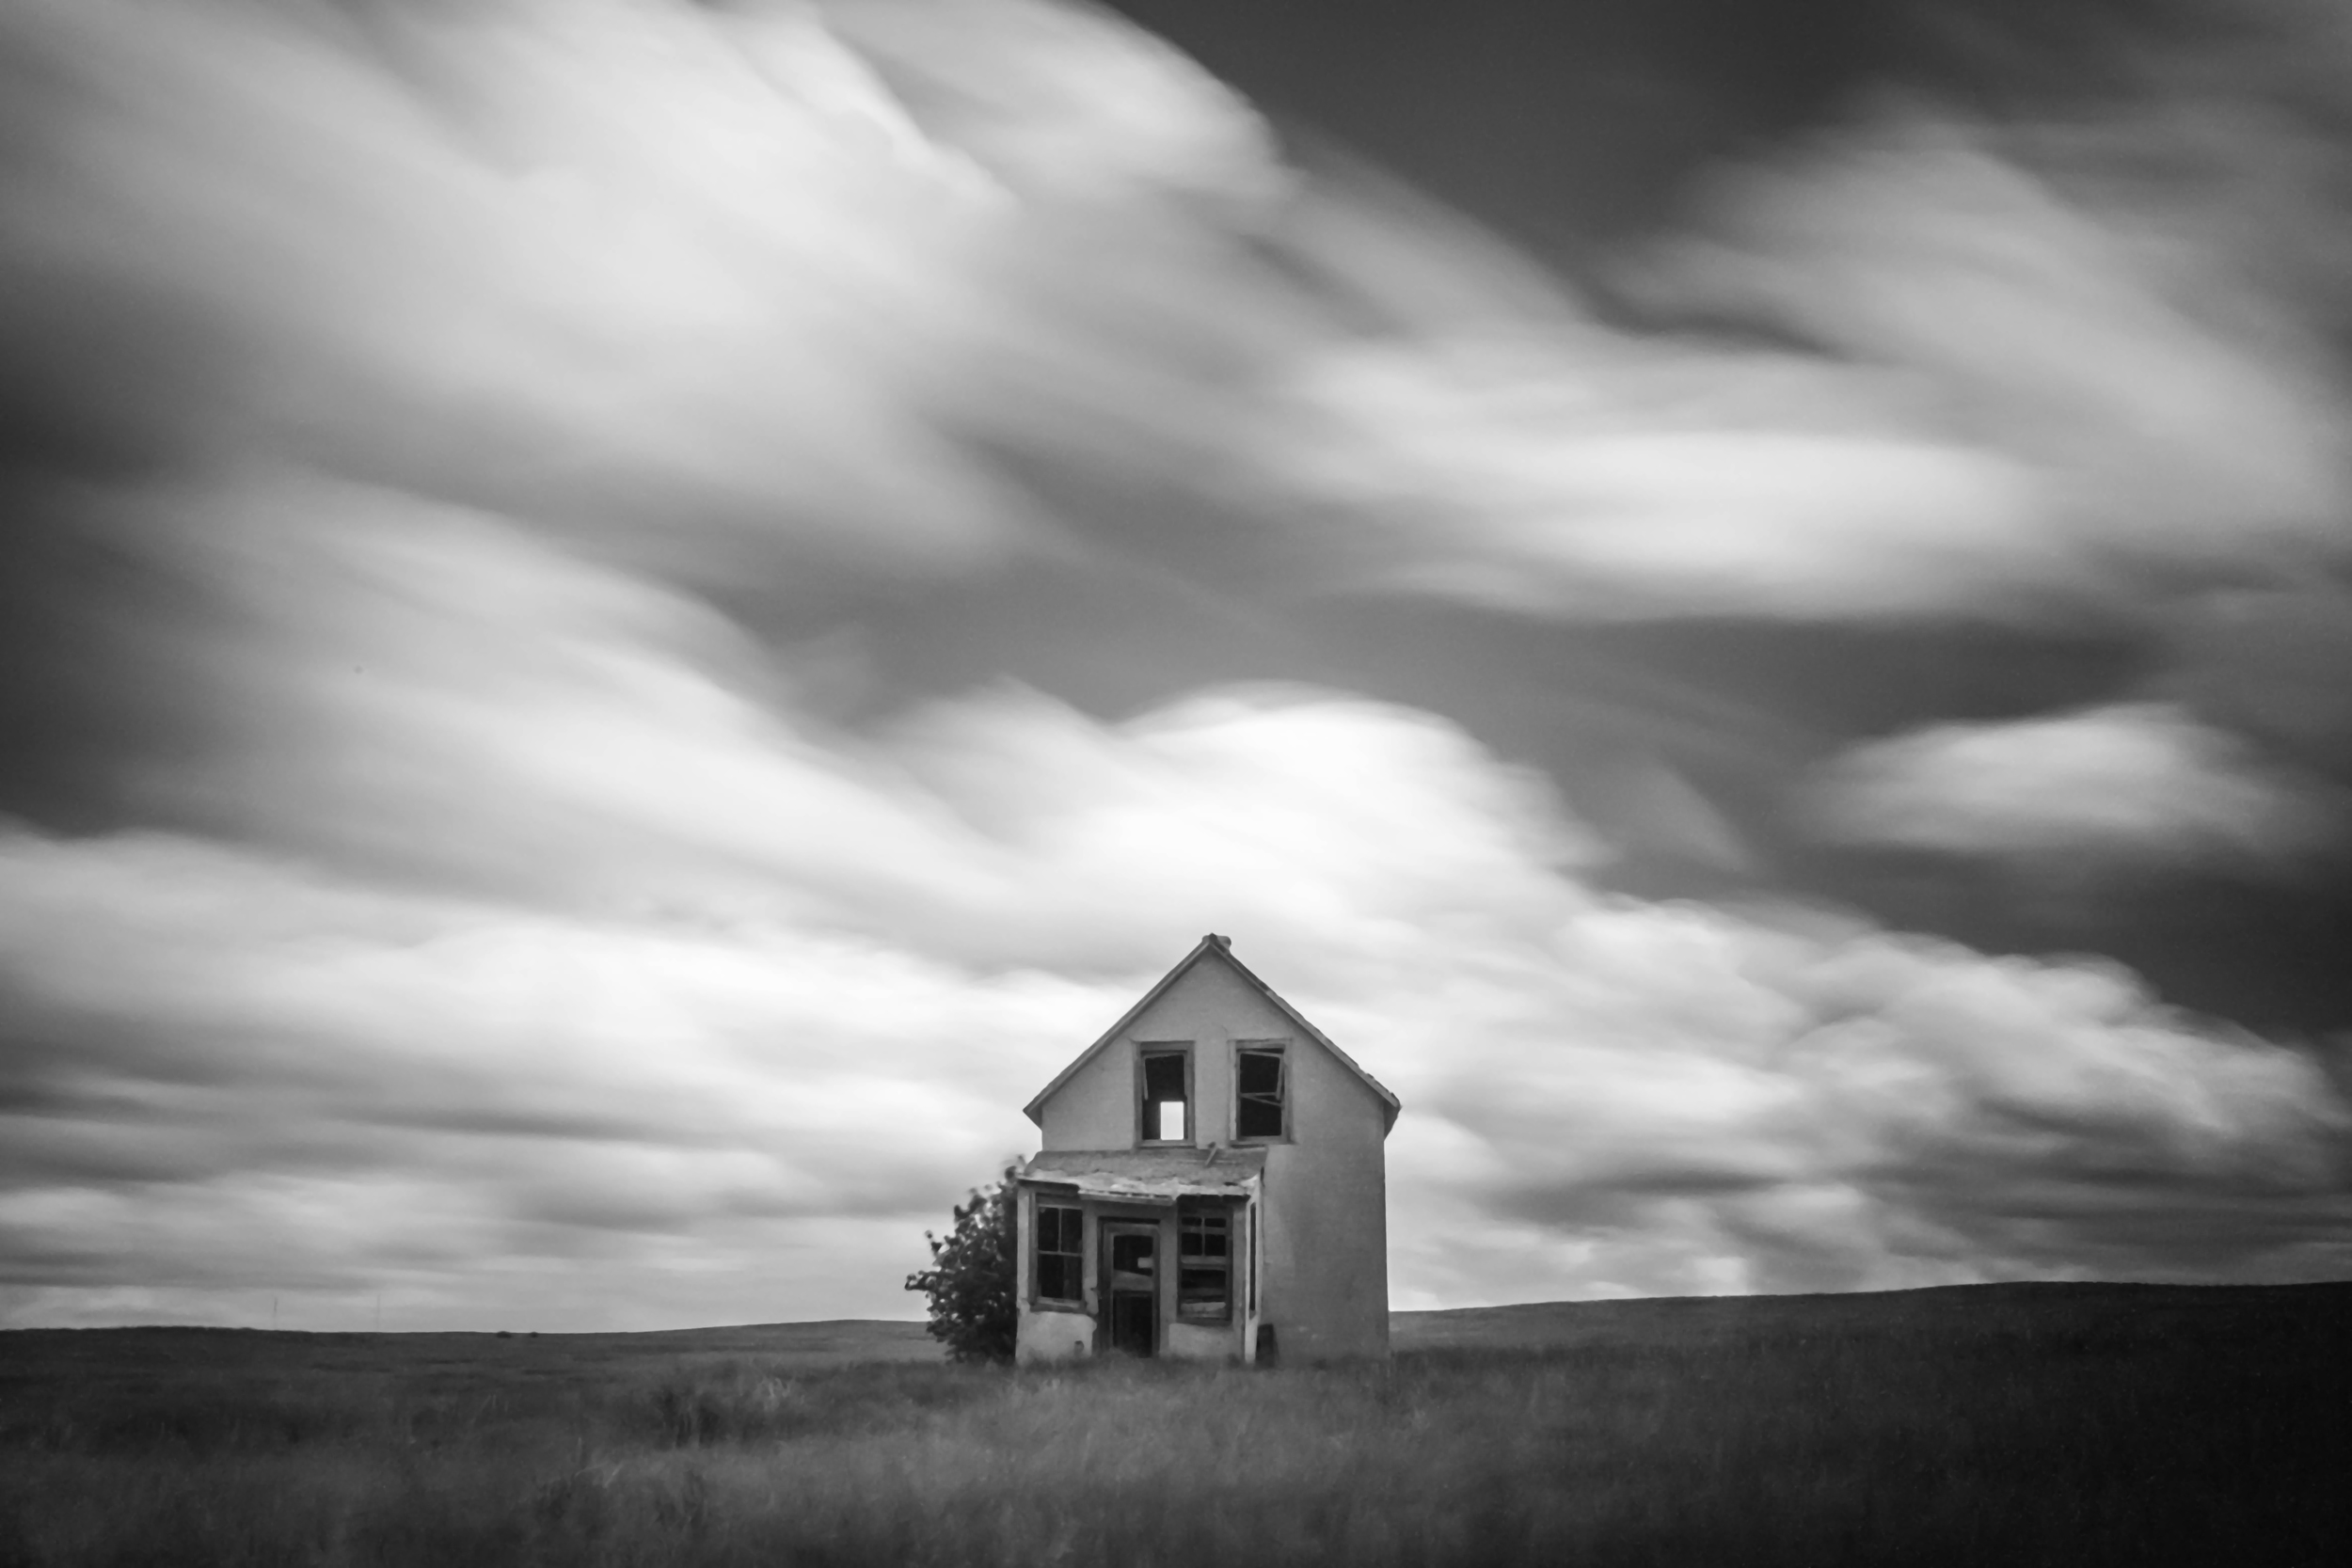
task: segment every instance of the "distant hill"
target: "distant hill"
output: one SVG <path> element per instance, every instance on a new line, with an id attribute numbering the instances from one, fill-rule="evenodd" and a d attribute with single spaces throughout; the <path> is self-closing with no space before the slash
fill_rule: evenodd
<path id="1" fill-rule="evenodd" d="M 2138 1330 L 2280 1308 L 2352 1312 L 2352 1282 L 2277 1286 L 2185 1286 L 2103 1282 L 2048 1283 L 2032 1282 L 1939 1287 L 1896 1291 L 1634 1299 L 1551 1303 L 1391 1313 L 1391 1346 L 1397 1352 L 1477 1348 L 1558 1348 L 1616 1344 L 1681 1345 L 1724 1339 L 1786 1339 L 1830 1334 L 1933 1332 L 1940 1324 L 2036 1336 L 2128 1325 Z"/>
<path id="2" fill-rule="evenodd" d="M 2188 1323 L 2278 1309 L 2352 1312 L 2352 1282 L 2271 1286 L 2191 1286 L 2115 1282 L 2019 1282 L 1860 1292 L 1652 1298 L 1539 1303 L 1391 1313 L 1391 1349 L 1401 1352 L 1469 1348 L 1556 1348 L 1613 1344 L 1676 1345 L 1729 1338 L 1770 1339 L 1851 1332 L 1931 1332 L 1945 1323 L 2039 1335 L 2126 1325 L 2144 1330 L 2164 1322 Z M 814 1359 L 934 1359 L 941 1352 L 919 1323 L 847 1320 L 619 1336 L 565 1336 L 575 1342 L 607 1338 L 651 1348 L 667 1338 L 697 1353 L 806 1355 Z"/>
<path id="3" fill-rule="evenodd" d="M 753 1359 L 818 1368 L 856 1363 L 940 1361 L 945 1354 L 920 1323 L 871 1320 L 837 1320 L 647 1332 L 570 1333 L 515 1331 L 313 1332 L 169 1325 L 85 1329 L 24 1329 L 0 1331 L 0 1404 L 5 1404 L 9 1379 L 24 1371 L 81 1366 L 96 1376 L 200 1365 L 227 1373 L 266 1371 L 418 1374 L 462 1379 L 486 1373 L 624 1371 L 666 1366 L 687 1371 L 708 1364 Z"/>
<path id="4" fill-rule="evenodd" d="M 2126 1331 L 2137 1335 L 2313 1311 L 2352 1316 L 2352 1282 L 2281 1286 L 2186 1286 L 2114 1283 L 2022 1283 L 1961 1286 L 1877 1292 L 1657 1298 L 1544 1303 L 1391 1313 L 1391 1345 L 1396 1352 L 1701 1345 L 1722 1341 L 1801 1340 L 1827 1335 L 1934 1335 L 1948 1329 L 2034 1338 Z M 367 1363 L 387 1353 L 455 1367 L 485 1360 L 559 1356 L 570 1363 L 634 1364 L 660 1356 L 690 1364 L 743 1357 L 771 1358 L 819 1366 L 859 1362 L 928 1362 L 945 1358 L 922 1323 L 851 1319 L 625 1333 L 453 1332 L 366 1334 L 183 1327 L 0 1331 L 0 1365 L 24 1359 L 207 1356 L 230 1365 L 290 1354 L 321 1365 Z"/>
<path id="5" fill-rule="evenodd" d="M 675 1350 L 697 1355 L 732 1356 L 779 1356 L 816 1362 L 941 1360 L 944 1350 L 920 1322 L 850 1319 L 648 1332 L 549 1336 L 586 1349 L 609 1343 L 613 1349 Z"/>

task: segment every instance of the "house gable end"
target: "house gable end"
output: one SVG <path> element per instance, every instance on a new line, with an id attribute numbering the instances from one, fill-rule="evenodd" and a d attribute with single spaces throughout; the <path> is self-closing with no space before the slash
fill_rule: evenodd
<path id="1" fill-rule="evenodd" d="M 1212 933 L 1204 938 L 1098 1038 L 1060 1071 L 1024 1109 L 1030 1120 L 1042 1128 L 1044 1107 L 1113 1042 L 1138 1030 L 1149 1034 L 1149 1015 L 1198 964 L 1215 958 L 1271 1009 L 1272 1016 L 1326 1051 L 1374 1096 L 1379 1105 L 1383 1134 L 1391 1128 L 1401 1107 L 1397 1098 L 1231 953 L 1229 939 Z"/>

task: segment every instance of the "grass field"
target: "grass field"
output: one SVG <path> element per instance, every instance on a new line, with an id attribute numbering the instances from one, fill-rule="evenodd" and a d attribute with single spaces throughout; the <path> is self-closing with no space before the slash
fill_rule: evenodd
<path id="1" fill-rule="evenodd" d="M 0 1564 L 1727 1563 L 2328 1564 L 2352 1560 L 2352 1285 L 2214 1290 L 2118 1286 L 2005 1286 L 1866 1295 L 1567 1304 L 1397 1316 L 1392 1366 L 1270 1371 L 1104 1364 L 1037 1373 L 945 1366 L 913 1324 L 838 1323 L 611 1336 L 326 1335 L 168 1329 L 0 1333 Z"/>

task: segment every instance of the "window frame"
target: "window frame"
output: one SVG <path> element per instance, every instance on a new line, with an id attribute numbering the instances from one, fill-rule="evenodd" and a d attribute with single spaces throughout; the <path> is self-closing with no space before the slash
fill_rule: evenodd
<path id="1" fill-rule="evenodd" d="M 1253 1199 L 1244 1207 L 1242 1214 L 1247 1227 L 1247 1316 L 1254 1320 L 1259 1314 L 1261 1206 Z"/>
<path id="2" fill-rule="evenodd" d="M 1074 1199 L 1041 1195 L 1032 1197 L 1029 1259 L 1029 1298 L 1033 1307 L 1049 1310 L 1085 1312 L 1085 1240 L 1087 1228 L 1084 1206 Z M 1046 1295 L 1042 1290 L 1042 1259 L 1050 1254 L 1044 1246 L 1044 1216 L 1049 1211 L 1063 1213 L 1076 1220 L 1077 1233 L 1074 1239 L 1063 1228 L 1067 1222 L 1056 1222 L 1057 1240 L 1069 1244 L 1052 1249 L 1050 1255 L 1072 1259 L 1074 1293 L 1066 1297 Z"/>
<path id="3" fill-rule="evenodd" d="M 1258 1145 L 1292 1142 L 1294 1123 L 1289 1068 L 1292 1042 L 1287 1039 L 1234 1040 L 1232 1054 L 1232 1120 L 1233 1140 L 1236 1144 Z M 1279 1058 L 1279 1090 L 1281 1125 L 1279 1132 L 1245 1134 L 1241 1131 L 1243 1097 L 1242 1085 L 1242 1064 L 1245 1054 L 1270 1054 Z"/>
<path id="4" fill-rule="evenodd" d="M 1135 1053 L 1135 1082 L 1136 1148 L 1180 1148 L 1199 1146 L 1200 1132 L 1193 1041 L 1138 1041 Z M 1183 1062 L 1184 1119 L 1184 1136 L 1178 1138 L 1147 1137 L 1146 1129 L 1152 1125 L 1148 1060 L 1165 1056 L 1176 1056 Z"/>
<path id="5" fill-rule="evenodd" d="M 1176 1321 L 1198 1324 L 1224 1324 L 1232 1323 L 1236 1305 L 1234 1288 L 1234 1246 L 1236 1227 L 1233 1209 L 1225 1203 L 1191 1208 L 1180 1206 L 1176 1217 Z M 1184 1275 L 1215 1271 L 1222 1275 L 1223 1288 L 1214 1311 L 1185 1300 Z M 1224 1246 L 1222 1254 L 1212 1260 L 1206 1249 L 1206 1238 L 1213 1233 L 1223 1237 Z M 1186 1253 L 1186 1243 L 1197 1227 L 1204 1244 L 1197 1256 Z"/>

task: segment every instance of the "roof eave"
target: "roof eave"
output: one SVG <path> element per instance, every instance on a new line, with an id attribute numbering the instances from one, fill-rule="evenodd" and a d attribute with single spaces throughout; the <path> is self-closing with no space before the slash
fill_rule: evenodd
<path id="1" fill-rule="evenodd" d="M 1221 949 L 1222 955 L 1237 973 L 1252 985 L 1296 1025 L 1329 1052 L 1371 1089 L 1382 1103 L 1384 1135 L 1391 1131 L 1401 1109 L 1401 1101 L 1374 1076 L 1236 957 L 1227 947 Z"/>
<path id="2" fill-rule="evenodd" d="M 1214 934 L 1205 937 L 1090 1045 L 1079 1054 L 1024 1107 L 1024 1115 L 1042 1130 L 1041 1106 L 1095 1055 L 1120 1035 L 1208 952 L 1227 950 Z"/>

